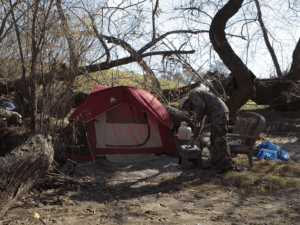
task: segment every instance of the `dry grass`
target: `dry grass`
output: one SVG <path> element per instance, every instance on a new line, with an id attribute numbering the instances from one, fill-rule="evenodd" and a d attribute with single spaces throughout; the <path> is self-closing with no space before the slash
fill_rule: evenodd
<path id="1" fill-rule="evenodd" d="M 263 160 L 254 162 L 254 167 L 250 169 L 239 172 L 235 171 L 231 171 L 222 177 L 215 177 L 216 170 L 199 170 L 195 168 L 195 170 L 191 170 L 192 173 L 178 176 L 169 176 L 157 178 L 150 178 L 151 182 L 159 186 L 171 187 L 170 192 L 178 190 L 198 190 L 210 195 L 217 190 L 230 190 L 234 189 L 246 194 L 265 195 L 275 191 L 298 186 L 299 184 L 298 178 L 300 177 L 300 167 L 299 163 L 291 162 L 285 162 L 270 160 L 269 161 Z M 247 155 L 240 155 L 234 159 L 235 166 L 245 168 L 249 166 Z"/>
<path id="2" fill-rule="evenodd" d="M 179 102 L 171 102 L 173 103 L 169 103 L 169 105 L 175 108 L 178 108 L 179 106 Z"/>
<path id="3" fill-rule="evenodd" d="M 229 186 L 235 187 L 239 189 L 245 193 L 251 193 L 255 192 L 261 194 L 265 194 L 274 191 L 291 187 L 299 186 L 299 181 L 296 179 L 300 177 L 300 164 L 295 162 L 287 162 L 271 160 L 262 160 L 260 161 L 255 161 L 253 168 L 249 169 L 249 171 L 239 172 L 230 172 L 224 176 L 221 180 L 216 180 L 216 183 Z M 245 164 L 248 165 L 248 160 L 246 155 L 240 155 L 234 159 L 235 166 L 245 168 Z"/>
<path id="4" fill-rule="evenodd" d="M 262 109 L 266 107 L 265 105 L 258 105 L 254 102 L 251 100 L 249 100 L 245 105 L 240 108 L 243 110 L 249 110 L 258 109 Z"/>
<path id="5" fill-rule="evenodd" d="M 216 184 L 223 185 L 240 190 L 242 193 L 246 193 L 250 194 L 252 193 L 263 194 L 267 194 L 271 192 L 292 187 L 298 186 L 299 182 L 295 180 L 290 178 L 280 177 L 275 176 L 271 174 L 252 173 L 248 171 L 244 172 L 231 172 L 225 175 L 222 179 L 216 180 Z"/>
<path id="6" fill-rule="evenodd" d="M 103 71 L 90 74 L 88 76 L 84 76 L 84 75 L 76 77 L 75 84 L 77 86 L 76 91 L 78 91 L 88 93 L 95 87 L 99 85 L 108 86 L 106 87 L 121 86 L 133 86 L 141 88 L 143 88 L 142 84 L 144 80 L 144 76 L 140 74 L 135 74 L 133 73 L 120 71 L 111 69 L 112 70 Z M 182 86 L 182 84 L 179 84 L 173 81 L 171 81 L 163 79 L 158 79 L 162 88 L 163 89 L 167 89 L 174 88 Z"/>
<path id="7" fill-rule="evenodd" d="M 296 178 L 300 178 L 300 164 L 296 162 L 290 162 L 292 161 L 284 162 L 286 161 L 265 160 L 262 160 L 258 161 L 254 161 L 254 167 L 250 169 L 252 173 L 259 173 L 270 174 L 276 176 L 283 177 Z M 235 166 L 240 167 L 246 167 L 248 164 L 248 159 L 246 155 L 239 155 L 238 157 L 234 158 L 234 160 Z"/>

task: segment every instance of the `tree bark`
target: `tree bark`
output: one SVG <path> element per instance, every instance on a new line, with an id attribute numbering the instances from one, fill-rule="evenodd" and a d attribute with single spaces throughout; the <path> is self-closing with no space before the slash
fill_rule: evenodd
<path id="1" fill-rule="evenodd" d="M 300 80 L 300 37 L 299 39 L 295 49 L 294 50 L 292 58 L 294 58 L 293 59 L 290 71 L 289 72 L 285 77 L 286 79 L 295 80 Z"/>
<path id="2" fill-rule="evenodd" d="M 271 108 L 281 111 L 291 110 L 295 110 L 295 106 L 300 104 L 299 99 L 295 98 L 292 100 L 289 99 L 289 96 L 294 95 L 300 97 L 299 93 L 292 88 L 296 85 L 299 89 L 300 85 L 300 81 L 286 80 L 288 79 L 273 78 L 275 79 L 258 79 L 255 81 L 256 85 L 256 94 L 257 92 L 256 98 L 251 99 L 257 104 L 260 105 L 267 105 Z"/>
<path id="3" fill-rule="evenodd" d="M 39 53 L 39 49 L 36 35 L 36 31 L 38 12 L 40 1 L 41 0 L 37 0 L 35 4 L 33 18 L 31 31 L 32 33 L 31 40 L 32 44 L 31 61 L 30 82 L 30 113 L 31 121 L 30 126 L 32 131 L 36 130 L 36 122 L 37 106 L 36 85 L 36 77 L 37 58 Z"/>
<path id="4" fill-rule="evenodd" d="M 256 104 L 261 105 L 266 105 L 268 108 L 273 109 L 280 111 L 293 111 L 299 109 L 300 103 L 300 81 L 289 80 L 284 78 L 274 78 L 272 79 L 256 79 L 255 81 L 256 97 L 251 98 Z M 222 84 L 226 92 L 227 96 L 231 96 L 236 88 L 235 81 L 230 77 L 224 82 L 223 80 Z"/>
<path id="5" fill-rule="evenodd" d="M 16 148 L 11 152 L 5 155 L 5 157 L 0 157 L 0 217 L 2 217 L 7 210 L 23 195 L 31 188 L 37 184 L 41 183 L 45 177 L 53 160 L 53 149 L 50 138 L 41 133 L 35 132 L 30 132 L 23 135 L 22 138 L 24 140 L 20 146 Z"/>
<path id="6" fill-rule="evenodd" d="M 230 114 L 234 114 L 251 98 L 255 96 L 255 91 L 254 80 L 255 76 L 253 74 L 242 61 L 235 53 L 229 44 L 226 38 L 225 33 L 226 24 L 230 18 L 234 16 L 238 11 L 241 7 L 243 0 L 230 0 L 215 16 L 211 24 L 210 31 L 210 39 L 212 43 L 214 49 L 227 67 L 231 71 L 237 82 L 238 88 L 233 94 L 226 102 L 230 112 Z"/>

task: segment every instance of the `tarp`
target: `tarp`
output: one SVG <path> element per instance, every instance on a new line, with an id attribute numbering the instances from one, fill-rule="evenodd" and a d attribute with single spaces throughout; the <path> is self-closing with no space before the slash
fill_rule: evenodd
<path id="1" fill-rule="evenodd" d="M 253 159 L 257 161 L 257 160 L 266 159 L 271 159 L 281 161 L 289 161 L 290 159 L 288 153 L 277 146 L 268 141 L 266 141 L 255 147 L 254 154 L 257 154 L 257 157 L 253 157 Z"/>

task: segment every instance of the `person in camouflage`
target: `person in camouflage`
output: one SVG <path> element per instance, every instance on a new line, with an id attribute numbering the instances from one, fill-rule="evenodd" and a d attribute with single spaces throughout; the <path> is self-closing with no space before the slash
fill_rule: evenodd
<path id="1" fill-rule="evenodd" d="M 233 163 L 231 158 L 230 153 L 228 142 L 226 136 L 227 131 L 228 133 L 228 127 L 229 111 L 227 107 L 223 101 L 215 95 L 209 92 L 204 91 L 200 90 L 194 90 L 189 93 L 188 97 L 183 97 L 180 101 L 179 109 L 180 108 L 187 111 L 193 111 L 197 114 L 194 119 L 194 123 L 197 124 L 203 121 L 204 116 L 206 116 L 206 120 L 211 124 L 211 133 L 210 138 L 211 144 L 211 148 L 210 152 L 211 156 L 211 165 L 214 167 L 218 167 L 220 170 L 216 175 L 220 176 L 225 174 L 229 171 L 233 169 Z M 201 126 L 197 126 L 194 131 L 193 136 L 191 140 L 188 144 L 194 147 L 196 140 L 200 132 Z"/>

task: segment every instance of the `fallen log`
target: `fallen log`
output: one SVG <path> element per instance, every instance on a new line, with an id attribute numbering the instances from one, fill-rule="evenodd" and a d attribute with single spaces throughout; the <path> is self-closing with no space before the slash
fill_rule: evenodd
<path id="1" fill-rule="evenodd" d="M 256 96 L 253 100 L 256 104 L 261 105 L 268 105 L 272 108 L 278 110 L 292 110 L 293 108 L 293 104 L 295 104 L 299 105 L 299 100 L 295 99 L 295 101 L 290 101 L 287 97 L 288 93 L 291 92 L 294 86 L 300 86 L 300 81 L 296 81 L 279 78 L 275 78 L 271 79 L 257 79 L 255 80 L 256 92 Z"/>
<path id="2" fill-rule="evenodd" d="M 42 182 L 46 176 L 53 159 L 53 149 L 50 137 L 38 132 L 29 132 L 22 135 L 21 144 L 12 151 L 3 157 L 0 157 L 0 219 L 4 215 L 7 210 L 21 197 L 25 194 L 34 186 Z"/>
<path id="3" fill-rule="evenodd" d="M 258 105 L 268 105 L 270 109 L 274 109 L 280 111 L 287 111 L 285 110 L 291 111 L 298 110 L 300 103 L 300 95 L 299 91 L 300 87 L 300 81 L 296 81 L 283 78 L 274 78 L 270 79 L 255 79 L 255 83 L 256 93 L 255 97 L 250 99 Z M 226 81 L 223 80 L 222 84 L 227 96 L 231 96 L 234 91 L 238 89 L 237 83 L 235 81 L 232 77 L 228 77 Z M 222 90 L 218 85 L 218 83 L 212 83 L 215 89 L 222 95 Z"/>

